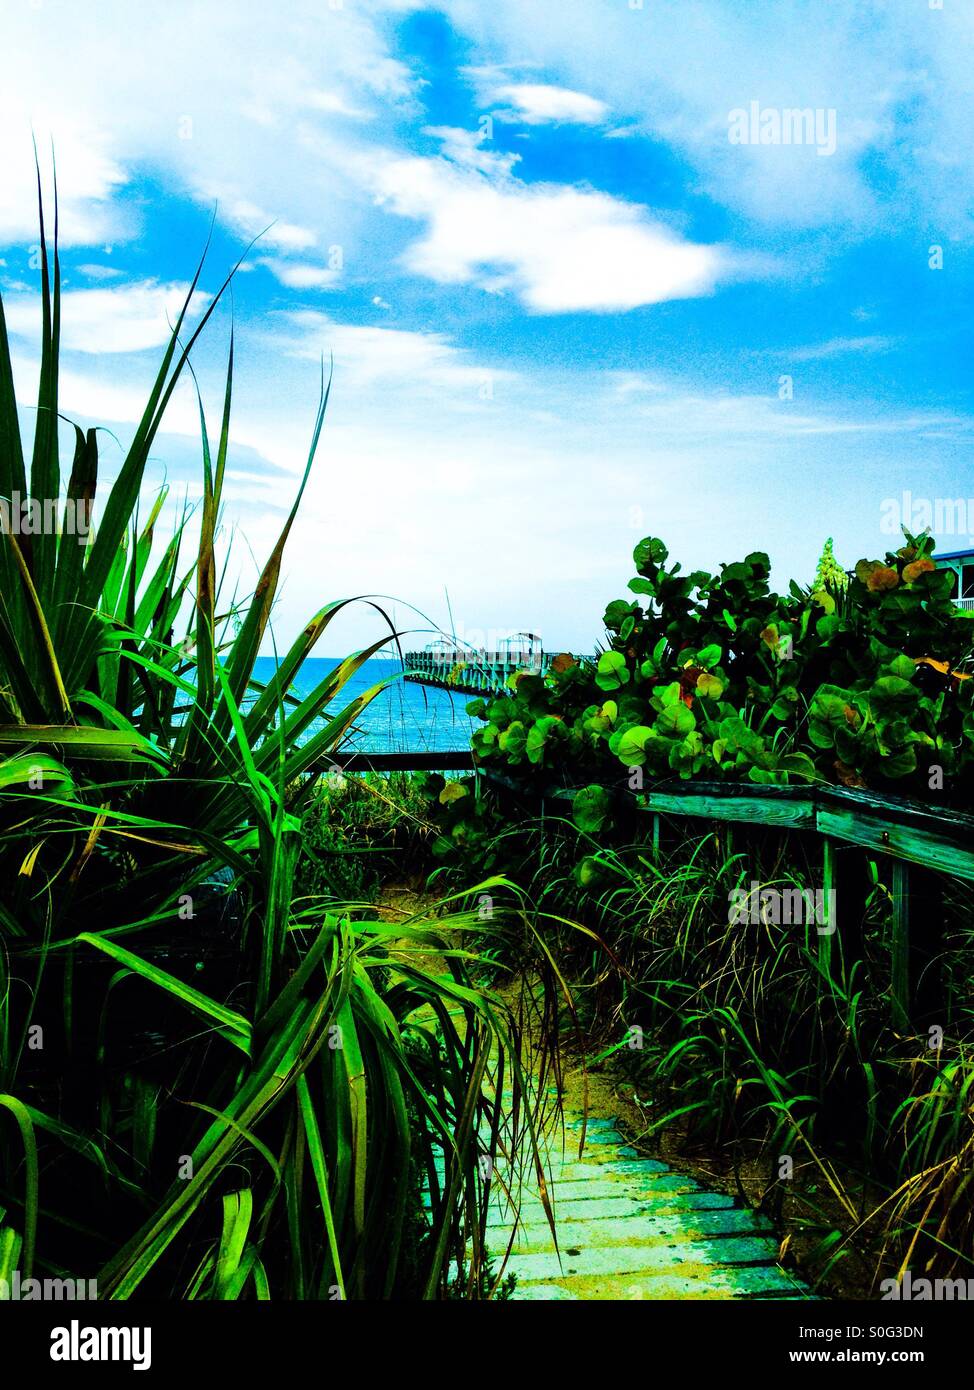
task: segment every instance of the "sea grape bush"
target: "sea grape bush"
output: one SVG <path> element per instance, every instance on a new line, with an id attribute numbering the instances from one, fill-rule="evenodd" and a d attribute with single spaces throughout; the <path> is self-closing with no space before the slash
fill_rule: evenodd
<path id="1" fill-rule="evenodd" d="M 594 662 L 559 655 L 545 677 L 521 675 L 510 693 L 470 702 L 467 710 L 485 722 L 473 735 L 473 748 L 486 767 L 526 787 L 581 786 L 573 804 L 576 822 L 583 830 L 597 831 L 610 810 L 612 785 L 621 782 L 636 792 L 647 782 L 674 778 L 739 779 L 768 784 L 820 781 L 970 802 L 974 765 L 974 684 L 967 669 L 974 646 L 974 616 L 952 602 L 952 574 L 935 566 L 932 537 L 906 534 L 904 546 L 880 560 L 861 560 L 848 582 L 803 588 L 793 581 L 784 595 L 769 589 L 769 557 L 758 551 L 711 574 L 670 565 L 664 541 L 650 536 L 636 545 L 630 596 L 610 602 L 603 617 L 609 643 Z M 456 842 L 470 833 L 471 787 L 450 782 L 439 792 L 448 834 Z"/>

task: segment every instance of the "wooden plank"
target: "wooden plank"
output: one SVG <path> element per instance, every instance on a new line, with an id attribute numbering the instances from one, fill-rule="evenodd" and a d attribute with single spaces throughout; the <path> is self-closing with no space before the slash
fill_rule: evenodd
<path id="1" fill-rule="evenodd" d="M 840 786 L 823 786 L 818 789 L 819 803 L 849 807 L 864 813 L 872 813 L 885 819 L 921 830 L 925 829 L 951 836 L 961 842 L 966 839 L 974 844 L 974 815 L 930 802 L 921 802 L 910 798 L 889 794 L 882 795 L 866 790 L 845 788 Z"/>
<path id="2" fill-rule="evenodd" d="M 700 796 L 717 799 L 733 801 L 743 796 L 765 801 L 791 801 L 815 798 L 816 791 L 815 787 L 796 784 L 763 784 L 746 781 L 714 781 L 703 779 L 684 779 L 671 778 L 651 784 L 648 792 L 670 794 L 693 799 Z"/>
<path id="3" fill-rule="evenodd" d="M 974 816 L 942 808 L 932 808 L 910 800 L 845 789 L 765 786 L 736 783 L 693 783 L 684 785 L 668 783 L 649 789 L 647 800 L 651 812 L 796 829 L 816 829 L 822 834 L 878 853 L 913 862 L 968 880 L 974 880 Z"/>
<path id="4" fill-rule="evenodd" d="M 704 818 L 726 822 L 744 822 L 798 829 L 814 829 L 816 824 L 815 801 L 804 789 L 785 787 L 749 788 L 745 790 L 738 788 L 735 795 L 685 791 L 675 792 L 651 789 L 647 797 L 650 811 Z"/>
<path id="5" fill-rule="evenodd" d="M 895 820 L 853 804 L 834 803 L 830 794 L 818 808 L 817 827 L 823 834 L 858 845 L 876 852 L 929 867 L 968 880 L 974 880 L 974 842 L 971 838 L 961 839 L 955 821 L 945 821 L 942 830 L 932 829 L 939 823 L 935 817 L 927 817 L 923 825 Z"/>
<path id="6" fill-rule="evenodd" d="M 458 695 L 473 695 L 498 694 L 502 693 L 502 687 L 496 684 L 492 684 L 488 678 L 485 683 L 475 684 L 469 681 L 458 680 L 452 681 L 437 676 L 411 672 L 403 675 L 405 681 L 442 689 L 447 692 Z"/>

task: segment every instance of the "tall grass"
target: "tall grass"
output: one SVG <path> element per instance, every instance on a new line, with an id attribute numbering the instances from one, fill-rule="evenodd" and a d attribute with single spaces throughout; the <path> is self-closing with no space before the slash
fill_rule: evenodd
<path id="1" fill-rule="evenodd" d="M 304 696 L 293 695 L 303 665 L 345 603 L 329 602 L 312 615 L 264 685 L 254 679 L 254 661 L 268 634 L 286 544 L 314 459 L 330 390 L 324 380 L 303 476 L 280 534 L 248 598 L 226 599 L 217 535 L 231 436 L 232 338 L 218 429 L 212 436 L 200 402 L 203 497 L 192 554 L 186 513 L 159 554 L 156 542 L 166 496 L 138 520 L 146 466 L 173 391 L 221 297 L 218 293 L 183 346 L 182 339 L 202 262 L 176 321 L 143 415 L 111 487 L 101 488 L 97 431 L 76 428 L 63 504 L 97 510 L 97 525 L 83 546 L 65 523 L 54 532 L 0 537 L 0 1275 L 97 1277 L 101 1297 L 285 1298 L 482 1296 L 492 1290 L 483 1242 L 490 1156 L 501 1144 L 532 1143 L 535 1101 L 521 1063 L 521 1037 L 515 1011 L 475 981 L 478 915 L 456 894 L 427 919 L 389 925 L 341 908 L 334 893 L 293 901 L 303 822 L 324 762 L 381 686 L 346 701 L 343 689 L 381 641 L 344 659 Z M 5 325 L 0 303 L 0 496 L 61 497 L 58 383 L 61 299 L 57 236 L 49 252 L 41 213 L 42 343 L 35 432 L 29 462 L 24 456 Z"/>
<path id="2" fill-rule="evenodd" d="M 429 847 L 436 833 L 421 782 L 410 773 L 331 774 L 322 779 L 304 817 L 302 851 L 297 873 L 302 890 L 344 900 L 375 901 L 383 888 L 391 883 L 422 889 L 429 871 Z"/>
<path id="3" fill-rule="evenodd" d="M 749 1196 L 804 1228 L 806 1269 L 826 1286 L 834 1275 L 868 1289 L 905 1268 L 953 1278 L 974 1276 L 970 1162 L 974 1137 L 974 1032 L 969 983 L 974 962 L 970 889 L 953 885 L 938 1047 L 927 1033 L 902 1035 L 894 1025 L 890 1001 L 890 884 L 879 862 L 864 865 L 866 892 L 859 950 L 835 936 L 829 970 L 824 969 L 815 926 L 729 921 L 730 892 L 755 880 L 765 887 L 810 887 L 821 869 L 805 859 L 801 840 L 741 827 L 689 834 L 655 854 L 648 833 L 626 844 L 582 833 L 570 821 L 548 816 L 513 824 L 491 843 L 491 858 L 536 899 L 551 920 L 569 916 L 589 925 L 608 948 L 588 947 L 574 930 L 552 943 L 572 985 L 593 1065 L 609 1062 L 632 1080 L 644 1108 L 643 1139 L 673 1144 L 749 1183 Z"/>

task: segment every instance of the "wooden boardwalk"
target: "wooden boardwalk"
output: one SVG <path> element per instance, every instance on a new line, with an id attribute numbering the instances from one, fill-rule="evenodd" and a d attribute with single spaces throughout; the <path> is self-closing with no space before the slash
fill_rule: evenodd
<path id="1" fill-rule="evenodd" d="M 502 1193 L 509 1175 L 500 1167 L 493 1189 L 487 1236 L 489 1248 L 498 1261 L 514 1238 L 506 1269 L 517 1276 L 516 1300 L 645 1300 L 811 1299 L 810 1290 L 777 1263 L 777 1246 L 770 1224 L 755 1212 L 736 1205 L 730 1196 L 706 1190 L 700 1183 L 656 1160 L 641 1157 L 625 1140 L 612 1119 L 588 1119 L 583 1156 L 577 1158 L 582 1116 L 566 1114 L 563 1150 L 560 1130 L 548 1140 L 548 1191 L 555 1217 L 557 1251 L 536 1184 L 523 1181 L 517 1217 Z"/>

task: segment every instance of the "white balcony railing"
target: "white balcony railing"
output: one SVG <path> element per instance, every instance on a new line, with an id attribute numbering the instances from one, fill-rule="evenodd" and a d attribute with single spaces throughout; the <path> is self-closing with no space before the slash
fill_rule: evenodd
<path id="1" fill-rule="evenodd" d="M 974 596 L 970 597 L 958 598 L 954 600 L 956 606 L 965 610 L 970 610 L 974 609 Z"/>

